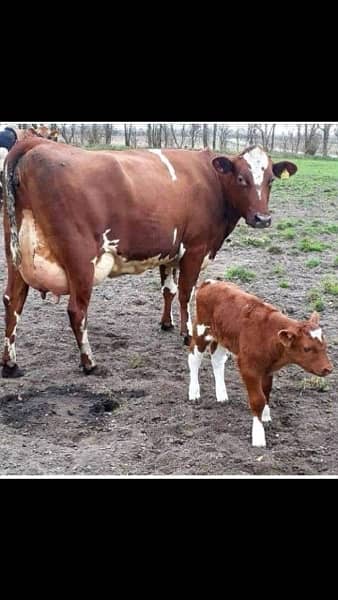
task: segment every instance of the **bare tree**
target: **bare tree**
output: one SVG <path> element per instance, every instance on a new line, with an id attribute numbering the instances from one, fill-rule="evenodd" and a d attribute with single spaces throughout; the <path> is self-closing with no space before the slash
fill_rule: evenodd
<path id="1" fill-rule="evenodd" d="M 183 148 L 187 135 L 186 125 L 184 124 L 179 129 L 173 125 L 172 124 L 170 128 L 173 139 L 174 142 L 177 148 Z"/>
<path id="2" fill-rule="evenodd" d="M 325 124 L 321 127 L 318 128 L 322 131 L 323 131 L 323 156 L 326 157 L 327 157 L 328 153 L 328 147 L 330 132 L 330 130 L 332 126 L 332 124 Z"/>
<path id="3" fill-rule="evenodd" d="M 206 148 L 208 147 L 209 143 L 209 129 L 208 124 L 203 124 L 203 147 Z"/>
<path id="4" fill-rule="evenodd" d="M 320 141 L 317 132 L 319 127 L 318 124 L 314 124 L 310 125 L 305 123 L 304 130 L 304 150 L 305 154 L 311 155 L 315 155 L 319 147 Z"/>
<path id="5" fill-rule="evenodd" d="M 64 140 L 67 144 L 71 144 L 73 142 L 75 133 L 75 124 L 73 124 L 69 127 L 68 128 L 66 124 L 62 124 L 61 129 L 61 133 Z"/>
<path id="6" fill-rule="evenodd" d="M 260 133 L 262 145 L 265 151 L 270 152 L 272 152 L 274 147 L 275 133 L 276 124 L 272 124 L 270 128 L 268 124 L 264 124 L 264 127 L 259 124 L 255 124 L 255 126 L 256 130 Z"/>
<path id="7" fill-rule="evenodd" d="M 132 124 L 130 124 L 124 123 L 125 144 L 126 147 L 130 147 L 131 145 L 132 128 Z M 151 145 L 150 143 L 149 146 Z"/>
<path id="8" fill-rule="evenodd" d="M 217 137 L 217 124 L 214 124 L 213 127 L 213 143 L 212 145 L 214 151 L 216 149 Z"/>
<path id="9" fill-rule="evenodd" d="M 219 146 L 221 151 L 225 151 L 227 146 L 227 141 L 229 137 L 231 131 L 229 127 L 224 125 L 221 125 L 219 129 Z"/>
<path id="10" fill-rule="evenodd" d="M 163 125 L 161 124 L 148 124 L 147 128 L 147 132 L 148 146 L 154 148 L 161 148 L 162 144 L 162 137 Z"/>
<path id="11" fill-rule="evenodd" d="M 191 146 L 194 150 L 197 139 L 200 135 L 201 131 L 201 126 L 198 124 L 194 124 L 194 122 L 191 126 L 190 134 L 191 138 Z"/>
<path id="12" fill-rule="evenodd" d="M 106 145 L 110 145 L 112 141 L 112 125 L 108 123 L 106 124 L 105 125 L 105 143 Z"/>
<path id="13" fill-rule="evenodd" d="M 295 150 L 296 154 L 298 154 L 301 140 L 301 134 L 302 126 L 301 124 L 297 124 L 297 134 Z"/>

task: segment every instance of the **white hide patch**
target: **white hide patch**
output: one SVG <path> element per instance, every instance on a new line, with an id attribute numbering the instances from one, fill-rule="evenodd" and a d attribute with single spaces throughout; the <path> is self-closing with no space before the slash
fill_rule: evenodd
<path id="1" fill-rule="evenodd" d="M 210 261 L 210 251 L 204 258 L 201 266 L 201 270 L 207 269 L 206 268 L 208 265 Z"/>
<path id="2" fill-rule="evenodd" d="M 175 245 L 177 237 L 177 228 L 175 228 L 173 238 L 173 245 Z"/>
<path id="3" fill-rule="evenodd" d="M 216 351 L 212 354 L 211 359 L 214 375 L 216 387 L 216 397 L 218 402 L 224 402 L 228 401 L 228 397 L 224 379 L 224 370 L 225 364 L 228 358 L 228 353 L 225 348 L 218 344 Z"/>
<path id="4" fill-rule="evenodd" d="M 193 334 L 193 329 L 191 315 L 191 303 L 195 290 L 195 286 L 192 290 L 188 304 L 187 308 L 188 316 L 187 327 L 188 333 L 191 337 Z"/>
<path id="5" fill-rule="evenodd" d="M 183 243 L 181 243 L 179 248 L 178 259 L 179 260 L 181 260 L 186 252 L 186 248 L 185 248 Z"/>
<path id="6" fill-rule="evenodd" d="M 199 374 L 199 369 L 201 365 L 203 357 L 203 353 L 199 352 L 196 345 L 192 354 L 190 351 L 188 361 L 190 372 L 189 398 L 189 400 L 198 400 L 200 397 L 200 388 L 198 376 Z"/>
<path id="7" fill-rule="evenodd" d="M 148 151 L 158 156 L 165 166 L 166 166 L 173 181 L 177 181 L 177 178 L 175 170 L 173 166 L 165 155 L 163 154 L 161 149 L 151 149 Z"/>
<path id="8" fill-rule="evenodd" d="M 314 339 L 318 339 L 321 343 L 323 342 L 322 331 L 322 329 L 320 328 L 315 329 L 317 330 L 313 330 L 309 332 L 311 337 Z"/>
<path id="9" fill-rule="evenodd" d="M 255 447 L 265 447 L 266 445 L 265 434 L 264 428 L 260 420 L 255 416 L 254 418 L 253 416 L 252 434 L 252 446 Z"/>
<path id="10" fill-rule="evenodd" d="M 173 270 L 172 269 L 168 269 L 170 273 L 167 273 L 163 288 L 162 289 L 162 294 L 165 288 L 169 290 L 171 294 L 175 295 L 177 292 L 177 286 L 174 280 L 173 274 Z"/>
<path id="11" fill-rule="evenodd" d="M 266 404 L 263 411 L 262 416 L 262 422 L 270 422 L 273 420 L 271 419 L 270 406 L 267 404 Z"/>
<path id="12" fill-rule="evenodd" d="M 243 155 L 251 170 L 255 186 L 256 186 L 260 198 L 261 192 L 261 188 L 263 181 L 266 168 L 267 169 L 269 162 L 268 157 L 264 150 L 258 147 L 256 147 L 251 150 Z"/>
<path id="13" fill-rule="evenodd" d="M 202 336 L 206 330 L 207 327 L 203 324 L 199 324 L 201 325 L 197 325 L 197 336 Z"/>

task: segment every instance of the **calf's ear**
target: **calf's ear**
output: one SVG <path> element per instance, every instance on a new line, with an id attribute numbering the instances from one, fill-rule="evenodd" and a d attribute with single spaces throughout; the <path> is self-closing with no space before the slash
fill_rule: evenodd
<path id="1" fill-rule="evenodd" d="M 287 329 L 278 332 L 278 336 L 280 341 L 285 347 L 290 348 L 292 345 L 296 337 L 295 333 Z"/>
<path id="2" fill-rule="evenodd" d="M 297 167 L 294 163 L 287 161 L 281 161 L 283 162 L 274 163 L 272 167 L 274 175 L 279 178 L 288 178 L 288 177 L 293 175 L 297 172 L 298 168 Z"/>
<path id="3" fill-rule="evenodd" d="M 319 315 L 316 311 L 314 312 L 313 312 L 309 320 L 310 323 L 314 326 L 318 327 L 320 323 L 320 319 Z"/>

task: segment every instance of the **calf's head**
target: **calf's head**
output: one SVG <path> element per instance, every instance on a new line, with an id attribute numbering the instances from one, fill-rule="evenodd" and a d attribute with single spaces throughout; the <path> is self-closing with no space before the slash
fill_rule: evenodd
<path id="1" fill-rule="evenodd" d="M 333 367 L 327 355 L 327 346 L 319 320 L 318 314 L 314 312 L 308 321 L 290 325 L 290 327 L 278 332 L 279 339 L 285 349 L 290 364 L 296 364 L 308 372 L 323 377 L 328 375 L 332 372 Z"/>
<path id="2" fill-rule="evenodd" d="M 245 150 L 238 156 L 232 158 L 221 156 L 214 158 L 212 162 L 215 169 L 222 177 L 223 190 L 225 197 L 246 221 L 247 225 L 257 228 L 265 228 L 271 226 L 271 217 L 268 211 L 269 198 L 272 184 L 275 178 L 288 177 L 297 172 L 297 166 L 289 161 L 274 163 L 264 150 L 258 145 Z"/>

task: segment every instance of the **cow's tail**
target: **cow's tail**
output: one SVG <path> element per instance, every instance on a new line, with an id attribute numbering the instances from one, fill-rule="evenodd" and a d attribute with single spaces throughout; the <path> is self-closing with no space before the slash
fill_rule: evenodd
<path id="1" fill-rule="evenodd" d="M 16 175 L 16 169 L 21 158 L 33 147 L 42 143 L 52 143 L 40 138 L 33 138 L 15 144 L 10 151 L 5 160 L 2 176 L 3 197 L 4 205 L 9 221 L 10 231 L 10 247 L 13 264 L 18 268 L 20 266 L 22 258 L 21 254 L 16 216 L 16 190 L 18 183 Z"/>

